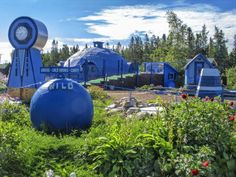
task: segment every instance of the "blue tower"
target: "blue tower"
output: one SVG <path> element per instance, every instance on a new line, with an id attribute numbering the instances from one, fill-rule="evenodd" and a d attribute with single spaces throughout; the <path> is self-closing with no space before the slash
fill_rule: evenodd
<path id="1" fill-rule="evenodd" d="M 15 19 L 10 26 L 8 35 L 10 43 L 15 49 L 13 53 L 11 67 L 7 85 L 8 87 L 8 92 L 10 96 L 15 97 L 19 97 L 24 100 L 30 99 L 32 95 L 35 91 L 41 84 L 44 80 L 44 74 L 40 72 L 40 67 L 42 67 L 42 60 L 41 56 L 40 51 L 45 45 L 48 38 L 48 34 L 46 26 L 42 22 L 33 19 L 29 17 L 20 17 Z"/>

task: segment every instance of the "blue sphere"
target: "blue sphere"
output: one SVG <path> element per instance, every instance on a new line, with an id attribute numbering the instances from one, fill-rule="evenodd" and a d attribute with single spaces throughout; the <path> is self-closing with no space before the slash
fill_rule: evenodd
<path id="1" fill-rule="evenodd" d="M 50 131 L 69 131 L 73 129 L 80 129 L 84 130 L 90 127 L 92 122 L 93 114 L 93 105 L 90 94 L 87 92 L 85 88 L 75 81 L 68 79 L 53 79 L 42 85 L 35 93 L 32 98 L 30 106 L 30 111 L 31 121 L 36 129 L 41 130 L 46 128 Z"/>

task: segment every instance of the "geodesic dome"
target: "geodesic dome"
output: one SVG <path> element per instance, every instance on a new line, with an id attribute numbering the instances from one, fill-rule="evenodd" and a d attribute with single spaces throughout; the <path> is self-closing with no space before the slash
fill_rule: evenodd
<path id="1" fill-rule="evenodd" d="M 81 77 L 79 78 L 82 78 L 83 72 L 85 68 L 85 65 L 87 65 L 88 76 L 88 80 L 89 80 L 101 77 L 105 75 L 107 76 L 116 75 L 120 74 L 122 72 L 123 74 L 128 73 L 129 69 L 129 65 L 125 59 L 121 56 L 115 52 L 109 49 L 105 48 L 103 48 L 103 43 L 101 42 L 94 42 L 94 47 L 92 48 L 87 48 L 83 50 L 76 53 L 67 59 L 65 63 L 64 62 L 64 67 L 80 67 L 81 69 Z"/>

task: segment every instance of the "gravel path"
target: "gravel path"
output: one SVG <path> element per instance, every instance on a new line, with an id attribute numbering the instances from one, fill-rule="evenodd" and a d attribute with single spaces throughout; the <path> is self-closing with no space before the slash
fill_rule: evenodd
<path id="1" fill-rule="evenodd" d="M 146 102 L 146 101 L 155 99 L 159 96 L 162 97 L 163 100 L 167 101 L 171 101 L 176 99 L 179 100 L 179 97 L 175 98 L 177 97 L 173 95 L 158 95 L 154 93 L 143 91 L 144 92 L 132 91 L 131 94 L 131 96 L 136 98 L 139 101 Z M 112 97 L 114 100 L 118 100 L 124 97 L 129 97 L 130 93 L 130 91 L 107 91 L 108 95 Z"/>

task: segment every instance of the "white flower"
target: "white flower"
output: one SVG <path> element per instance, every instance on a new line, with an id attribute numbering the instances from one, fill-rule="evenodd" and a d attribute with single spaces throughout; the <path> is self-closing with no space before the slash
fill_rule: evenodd
<path id="1" fill-rule="evenodd" d="M 74 172 L 73 171 L 70 175 L 70 177 L 76 177 L 76 173 Z"/>
<path id="2" fill-rule="evenodd" d="M 44 173 L 46 173 L 46 177 L 53 177 L 54 175 L 54 174 L 53 170 L 49 169 L 49 170 Z"/>

